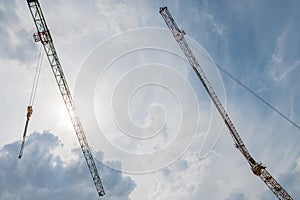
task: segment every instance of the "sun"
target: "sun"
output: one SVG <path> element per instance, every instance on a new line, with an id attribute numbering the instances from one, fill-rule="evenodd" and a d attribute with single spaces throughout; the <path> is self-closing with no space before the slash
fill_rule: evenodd
<path id="1" fill-rule="evenodd" d="M 57 116 L 58 114 L 57 119 L 58 119 L 57 126 L 60 128 L 69 129 L 67 130 L 72 129 L 72 125 L 71 120 L 68 113 L 66 108 L 64 106 L 60 106 L 58 107 Z"/>

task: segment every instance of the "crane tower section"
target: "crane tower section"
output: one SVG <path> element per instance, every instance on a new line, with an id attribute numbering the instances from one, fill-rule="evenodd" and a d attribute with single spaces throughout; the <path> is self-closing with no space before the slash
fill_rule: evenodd
<path id="1" fill-rule="evenodd" d="M 280 200 L 292 200 L 292 198 L 277 181 L 273 178 L 262 164 L 262 163 L 255 161 L 248 151 L 242 140 L 227 113 L 221 102 L 215 92 L 198 61 L 197 60 L 184 37 L 185 33 L 183 30 L 178 27 L 174 19 L 170 13 L 167 7 L 161 7 L 159 11 L 178 44 L 195 72 L 203 85 L 224 121 L 224 122 L 228 128 L 231 135 L 234 141 L 235 146 L 242 154 L 246 159 L 250 166 L 254 174 L 260 177 L 263 181 Z"/>
<path id="2" fill-rule="evenodd" d="M 58 86 L 63 99 L 65 104 L 70 118 L 78 139 L 81 148 L 93 180 L 98 194 L 99 196 L 103 196 L 105 194 L 103 186 L 95 164 L 91 151 L 86 138 L 85 134 L 78 116 L 76 115 L 74 103 L 64 74 L 56 51 L 53 42 L 51 35 L 48 28 L 40 6 L 38 0 L 27 0 L 27 2 L 37 30 L 37 33 L 34 34 L 34 38 L 36 42 L 41 42 L 43 46 Z"/>

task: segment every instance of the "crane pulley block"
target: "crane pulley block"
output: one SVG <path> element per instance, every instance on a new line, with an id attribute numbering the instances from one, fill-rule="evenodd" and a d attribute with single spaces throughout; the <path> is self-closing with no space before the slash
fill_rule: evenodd
<path id="1" fill-rule="evenodd" d="M 33 112 L 32 106 L 28 106 L 27 109 L 27 118 L 30 118 Z"/>

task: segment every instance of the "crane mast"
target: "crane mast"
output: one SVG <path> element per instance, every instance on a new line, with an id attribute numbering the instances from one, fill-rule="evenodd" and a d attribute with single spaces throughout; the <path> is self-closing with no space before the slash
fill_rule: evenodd
<path id="1" fill-rule="evenodd" d="M 242 154 L 246 159 L 255 175 L 259 176 L 277 197 L 278 199 L 285 200 L 292 200 L 292 198 L 276 180 L 270 175 L 265 166 L 263 166 L 261 162 L 256 162 L 252 156 L 251 156 L 243 142 L 236 129 L 229 117 L 221 102 L 213 89 L 199 63 L 195 57 L 188 44 L 184 37 L 185 33 L 183 30 L 178 27 L 174 19 L 170 13 L 167 7 L 161 7 L 159 11 L 178 44 L 185 55 L 187 59 L 203 85 L 224 121 L 234 141 L 235 146 Z"/>
<path id="2" fill-rule="evenodd" d="M 59 88 L 61 94 L 68 112 L 70 118 L 78 139 L 80 145 L 87 164 L 96 188 L 97 192 L 99 196 L 103 196 L 105 194 L 103 186 L 95 164 L 92 154 L 85 135 L 84 131 L 78 116 L 76 115 L 74 103 L 64 74 L 57 54 L 55 49 L 51 35 L 48 28 L 39 3 L 38 0 L 27 0 L 28 5 L 36 27 L 37 31 L 34 35 L 35 42 L 41 42 L 43 46 L 52 70 Z"/>

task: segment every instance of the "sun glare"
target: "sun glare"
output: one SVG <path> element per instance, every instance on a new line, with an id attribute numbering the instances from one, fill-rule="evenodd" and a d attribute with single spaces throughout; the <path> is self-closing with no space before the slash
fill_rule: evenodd
<path id="1" fill-rule="evenodd" d="M 57 126 L 61 128 L 68 129 L 72 129 L 72 125 L 71 120 L 65 107 L 64 106 L 60 106 L 58 109 L 57 114 L 58 112 L 58 119 Z"/>

